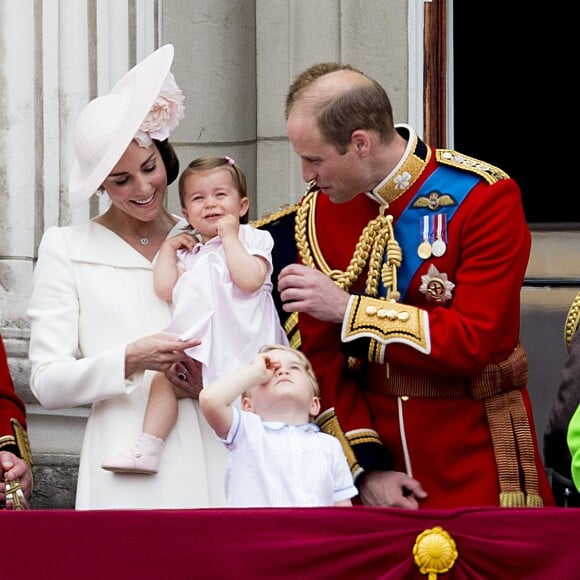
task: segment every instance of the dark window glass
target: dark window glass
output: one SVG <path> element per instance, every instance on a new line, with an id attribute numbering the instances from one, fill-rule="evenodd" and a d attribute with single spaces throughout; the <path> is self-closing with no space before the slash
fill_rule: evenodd
<path id="1" fill-rule="evenodd" d="M 565 72 L 570 50 L 565 44 L 570 42 L 565 23 L 566 15 L 556 5 L 542 4 L 536 9 L 529 3 L 507 3 L 503 0 L 488 0 L 484 4 L 457 0 L 453 2 L 454 66 L 454 149 L 498 166 L 519 182 L 528 222 L 580 222 L 576 201 L 578 185 L 571 177 L 576 174 L 574 161 L 570 158 L 569 141 L 575 136 L 574 121 L 578 105 L 573 105 L 572 96 L 576 93 L 570 86 L 575 67 Z"/>

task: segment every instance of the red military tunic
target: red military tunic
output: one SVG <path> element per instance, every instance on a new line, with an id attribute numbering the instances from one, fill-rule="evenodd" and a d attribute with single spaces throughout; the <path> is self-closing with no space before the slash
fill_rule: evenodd
<path id="1" fill-rule="evenodd" d="M 298 321 L 302 351 L 310 358 L 321 386 L 321 426 L 342 439 L 355 477 L 365 470 L 386 469 L 406 471 L 421 482 L 429 497 L 420 504 L 427 509 L 490 505 L 553 505 L 552 495 L 537 447 L 531 406 L 526 386 L 527 364 L 522 348 L 514 351 L 519 342 L 520 292 L 531 248 L 531 236 L 524 216 L 518 185 L 500 170 L 452 152 L 428 148 L 409 126 L 397 127 L 410 141 L 403 161 L 374 191 L 343 204 L 333 204 L 324 194 L 305 195 L 296 214 L 296 234 L 301 261 L 345 281 L 348 292 L 364 296 L 352 299 L 343 327 L 300 314 Z M 403 246 L 401 264 L 395 270 L 401 275 L 402 295 L 392 309 L 381 288 L 377 299 L 367 284 L 371 251 L 363 271 L 353 282 L 353 256 L 366 225 L 377 217 L 385 204 L 399 243 Z M 449 170 L 439 189 L 421 188 L 437 168 L 444 166 Z M 472 181 L 459 196 L 452 185 L 466 177 Z M 398 223 L 404 214 L 407 225 L 397 233 Z M 367 231 L 367 243 L 377 236 Z M 429 241 L 429 247 L 420 249 L 421 241 Z M 433 243 L 438 239 L 446 242 L 446 247 Z M 272 227 L 276 244 L 282 243 Z M 498 463 L 508 468 L 498 472 Z M 332 271 L 348 272 L 343 277 Z M 519 360 L 512 366 L 510 356 Z"/>
<path id="2" fill-rule="evenodd" d="M 31 457 L 29 453 L 28 438 L 25 430 L 27 425 L 26 418 L 25 406 L 23 402 L 18 396 L 15 391 L 13 383 L 9 370 L 5 348 L 2 338 L 0 336 L 0 451 L 10 451 L 26 460 L 31 462 Z"/>

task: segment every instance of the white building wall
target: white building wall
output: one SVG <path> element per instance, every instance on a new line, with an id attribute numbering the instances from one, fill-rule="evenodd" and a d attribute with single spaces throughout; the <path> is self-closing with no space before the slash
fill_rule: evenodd
<path id="1" fill-rule="evenodd" d="M 399 121 L 407 121 L 407 79 L 408 75 L 407 2 L 402 1 L 326 0 L 317 1 L 257 0 L 256 4 L 258 141 L 257 146 L 257 192 L 260 215 L 274 211 L 284 204 L 296 202 L 306 187 L 300 175 L 299 160 L 292 150 L 287 139 L 284 109 L 286 92 L 294 77 L 307 67 L 317 62 L 328 61 L 346 62 L 373 76 L 388 89 Z"/>
<path id="2" fill-rule="evenodd" d="M 107 91 L 125 71 L 162 44 L 172 42 L 176 50 L 173 72 L 186 97 L 186 117 L 171 138 L 183 167 L 193 158 L 205 154 L 232 155 L 247 173 L 254 218 L 296 201 L 304 190 L 297 160 L 285 136 L 284 97 L 293 77 L 308 65 L 325 60 L 346 61 L 377 77 L 390 91 L 398 121 L 407 121 L 408 99 L 407 0 L 109 0 L 0 0 L 0 330 L 6 342 L 11 369 L 18 391 L 28 405 L 30 433 L 34 454 L 74 454 L 79 448 L 87 409 L 52 412 L 41 409 L 28 389 L 28 328 L 26 314 L 35 257 L 42 233 L 50 226 L 84 222 L 102 211 L 106 200 L 101 198 L 73 211 L 68 206 L 67 185 L 72 159 L 72 129 L 79 112 L 90 99 Z M 179 212 L 175 183 L 171 186 L 168 204 L 171 210 Z"/>

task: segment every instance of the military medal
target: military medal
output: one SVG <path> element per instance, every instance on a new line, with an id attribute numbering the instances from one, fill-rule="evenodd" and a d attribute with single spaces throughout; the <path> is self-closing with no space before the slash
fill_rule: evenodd
<path id="1" fill-rule="evenodd" d="M 448 280 L 448 277 L 446 273 L 442 273 L 432 264 L 431 264 L 426 275 L 421 275 L 421 285 L 418 290 L 423 293 L 430 302 L 444 303 L 452 298 L 452 291 L 455 287 L 454 283 Z"/>
<path id="2" fill-rule="evenodd" d="M 432 254 L 436 257 L 440 257 L 444 255 L 446 250 L 446 245 L 444 241 L 440 239 L 436 239 L 438 240 L 435 240 L 432 246 Z"/>
<path id="3" fill-rule="evenodd" d="M 435 230 L 435 239 L 432 245 L 432 254 L 436 257 L 440 257 L 444 255 L 446 251 L 446 244 L 443 238 L 445 229 L 444 224 L 446 221 L 446 214 L 437 214 L 435 217 L 435 221 L 436 225 Z"/>
<path id="4" fill-rule="evenodd" d="M 432 252 L 431 244 L 427 241 L 423 241 L 418 247 L 417 252 L 419 257 L 423 259 L 427 259 L 431 256 Z"/>
<path id="5" fill-rule="evenodd" d="M 423 259 L 427 259 L 431 256 L 432 252 L 432 248 L 429 239 L 429 215 L 423 216 L 421 235 L 422 240 L 417 249 L 417 253 L 419 257 Z"/>

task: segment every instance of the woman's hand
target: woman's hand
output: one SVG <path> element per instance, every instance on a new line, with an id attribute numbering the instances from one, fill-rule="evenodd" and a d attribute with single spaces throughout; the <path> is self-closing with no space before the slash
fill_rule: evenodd
<path id="1" fill-rule="evenodd" d="M 185 366 L 192 358 L 183 351 L 201 345 L 201 340 L 197 339 L 181 340 L 177 337 L 163 333 L 158 333 L 137 340 L 127 345 L 125 356 L 125 376 L 128 377 L 134 373 L 149 370 L 161 372 L 170 378 L 171 369 L 177 362 Z"/>
<path id="2" fill-rule="evenodd" d="M 161 246 L 161 251 L 168 252 L 173 254 L 180 249 L 184 249 L 191 251 L 199 242 L 198 238 L 191 232 L 183 232 L 166 239 Z"/>
<path id="3" fill-rule="evenodd" d="M 187 356 L 187 359 L 174 364 L 165 375 L 171 380 L 174 385 L 174 390 L 178 399 L 187 397 L 197 399 L 203 386 L 202 377 L 202 366 L 200 362 Z"/>

